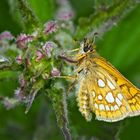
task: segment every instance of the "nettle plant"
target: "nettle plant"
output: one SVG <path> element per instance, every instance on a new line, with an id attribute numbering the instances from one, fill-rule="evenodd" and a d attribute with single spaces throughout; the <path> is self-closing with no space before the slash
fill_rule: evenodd
<path id="1" fill-rule="evenodd" d="M 78 41 L 80 41 L 85 37 L 92 37 L 96 31 L 100 37 L 112 27 L 121 19 L 133 8 L 137 5 L 137 1 L 126 0 L 122 1 L 118 0 L 109 3 L 95 2 L 93 14 L 88 18 L 80 18 L 77 26 L 74 21 L 76 14 L 70 4 L 68 0 L 57 0 L 58 8 L 55 15 L 53 20 L 51 19 L 44 24 L 41 23 L 35 15 L 25 0 L 17 0 L 17 6 L 21 15 L 24 27 L 23 32 L 16 36 L 13 36 L 9 31 L 5 31 L 0 34 L 0 71 L 16 71 L 18 76 L 19 81 L 19 85 L 12 96 L 14 97 L 0 96 L 1 102 L 7 109 L 15 108 L 18 104 L 23 104 L 26 106 L 25 113 L 27 113 L 31 107 L 33 102 L 39 94 L 44 94 L 49 97 L 56 115 L 58 126 L 61 128 L 66 140 L 67 139 L 71 139 L 71 135 L 68 128 L 67 100 L 69 97 L 67 94 L 67 90 L 71 82 L 61 76 L 73 75 L 75 73 L 73 71 L 74 65 L 71 65 L 71 60 L 67 59 L 67 55 L 70 58 L 73 53 L 69 53 L 69 51 L 78 47 L 79 45 Z M 59 56 L 66 56 L 67 62 Z"/>

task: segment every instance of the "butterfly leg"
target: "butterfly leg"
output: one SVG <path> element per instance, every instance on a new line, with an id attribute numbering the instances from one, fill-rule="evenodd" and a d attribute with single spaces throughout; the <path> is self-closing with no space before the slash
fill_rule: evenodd
<path id="1" fill-rule="evenodd" d="M 73 80 L 77 79 L 77 76 L 55 76 L 50 78 L 56 78 L 65 79 L 73 81 Z"/>
<path id="2" fill-rule="evenodd" d="M 67 94 L 68 96 L 70 92 L 73 88 L 77 82 L 77 79 L 75 79 L 70 85 L 68 88 Z"/>

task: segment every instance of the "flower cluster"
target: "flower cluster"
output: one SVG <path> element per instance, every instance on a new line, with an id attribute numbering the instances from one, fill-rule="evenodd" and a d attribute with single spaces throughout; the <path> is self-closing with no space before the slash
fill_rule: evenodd
<path id="1" fill-rule="evenodd" d="M 60 50 L 62 46 L 69 45 L 71 41 L 71 37 L 67 34 L 68 30 L 72 31 L 73 29 L 68 28 L 68 22 L 56 21 L 50 20 L 52 21 L 49 21 L 44 24 L 43 31 L 39 28 L 32 33 L 30 34 L 20 33 L 17 37 L 11 36 L 13 35 L 9 32 L 4 32 L 0 34 L 0 41 L 7 40 L 13 40 L 12 42 L 7 45 L 12 46 L 6 49 L 4 53 L 5 55 L 10 54 L 11 49 L 14 53 L 14 59 L 10 60 L 10 64 L 11 63 L 13 67 L 16 67 L 17 71 L 20 71 L 19 82 L 19 87 L 15 90 L 13 98 L 4 98 L 3 103 L 6 107 L 8 109 L 15 107 L 16 105 L 21 103 L 26 105 L 27 106 L 26 113 L 28 112 L 39 90 L 43 88 L 46 82 L 55 77 L 60 77 L 61 73 L 60 69 L 62 64 L 58 58 L 58 53 L 61 53 Z M 72 15 L 73 14 L 67 11 L 63 10 L 60 13 L 59 17 L 66 20 L 70 19 Z"/>

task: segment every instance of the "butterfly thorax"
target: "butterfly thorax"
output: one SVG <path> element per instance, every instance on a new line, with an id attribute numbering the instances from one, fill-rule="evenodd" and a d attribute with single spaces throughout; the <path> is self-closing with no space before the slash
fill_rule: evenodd
<path id="1" fill-rule="evenodd" d="M 82 54 L 78 54 L 77 61 L 78 59 L 77 64 L 77 69 L 75 71 L 76 73 L 81 74 L 82 73 L 87 74 L 87 70 L 88 71 L 92 68 L 96 67 L 97 65 L 95 61 L 94 62 L 94 58 L 100 57 L 95 50 L 91 50 L 93 51 Z"/>

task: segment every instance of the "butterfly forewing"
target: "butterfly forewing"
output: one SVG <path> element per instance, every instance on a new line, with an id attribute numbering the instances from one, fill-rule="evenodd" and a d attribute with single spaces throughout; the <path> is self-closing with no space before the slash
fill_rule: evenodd
<path id="1" fill-rule="evenodd" d="M 131 116 L 138 115 L 140 110 L 140 93 L 139 89 L 138 89 L 115 69 L 111 64 L 101 57 L 93 57 L 95 58 L 85 60 L 80 64 L 79 68 L 82 69 L 82 67 L 84 72 L 82 72 L 79 76 L 79 85 L 80 85 L 78 93 L 78 98 L 79 109 L 84 116 L 88 121 L 91 120 L 92 114 L 90 113 L 94 112 L 96 116 L 97 119 L 100 120 L 111 122 L 122 120 L 124 118 L 128 116 Z"/>
<path id="2" fill-rule="evenodd" d="M 119 72 L 109 63 L 102 58 L 103 59 L 95 58 L 96 63 L 105 70 L 111 75 L 113 76 L 116 81 L 117 84 L 120 88 L 123 94 L 123 95 L 126 99 L 131 109 L 129 114 L 128 115 L 128 116 L 132 116 L 139 115 L 140 113 L 140 90 L 137 88 L 129 81 Z"/>

